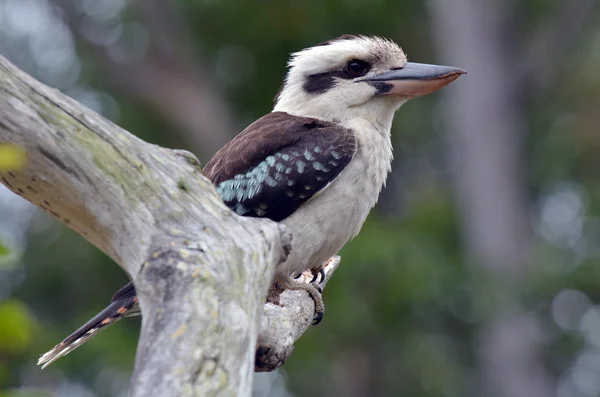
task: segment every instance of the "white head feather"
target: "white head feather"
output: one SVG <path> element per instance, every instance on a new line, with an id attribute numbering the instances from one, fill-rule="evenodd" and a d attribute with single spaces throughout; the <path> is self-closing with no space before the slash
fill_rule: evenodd
<path id="1" fill-rule="evenodd" d="M 347 35 L 292 54 L 288 65 L 289 69 L 283 88 L 277 98 L 274 111 L 283 111 L 294 115 L 311 117 L 340 123 L 346 125 L 354 119 L 363 119 L 373 124 L 380 124 L 378 130 L 389 130 L 394 112 L 406 100 L 387 96 L 376 96 L 376 88 L 368 83 L 358 81 L 364 78 L 397 68 L 403 67 L 406 62 L 406 56 L 400 47 L 392 41 L 378 37 L 351 36 Z M 341 72 L 351 60 L 359 60 L 367 62 L 370 66 L 369 73 L 356 79 L 346 79 L 338 77 L 332 77 L 330 86 L 323 90 L 307 90 L 307 84 L 322 74 Z"/>

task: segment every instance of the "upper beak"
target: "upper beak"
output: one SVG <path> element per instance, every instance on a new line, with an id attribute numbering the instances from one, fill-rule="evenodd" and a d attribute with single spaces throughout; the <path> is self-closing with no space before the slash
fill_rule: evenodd
<path id="1" fill-rule="evenodd" d="M 376 87 L 378 95 L 390 95 L 410 97 L 416 97 L 429 94 L 445 86 L 455 80 L 462 74 L 466 74 L 465 70 L 453 67 L 434 65 L 407 62 L 404 67 L 379 74 L 362 80 L 368 82 Z"/>

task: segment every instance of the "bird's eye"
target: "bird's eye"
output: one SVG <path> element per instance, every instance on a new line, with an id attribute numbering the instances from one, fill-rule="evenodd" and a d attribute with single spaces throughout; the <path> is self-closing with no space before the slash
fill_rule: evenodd
<path id="1" fill-rule="evenodd" d="M 358 77 L 362 76 L 366 74 L 370 68 L 370 65 L 366 62 L 359 60 L 352 60 L 346 65 L 343 72 L 352 77 Z"/>

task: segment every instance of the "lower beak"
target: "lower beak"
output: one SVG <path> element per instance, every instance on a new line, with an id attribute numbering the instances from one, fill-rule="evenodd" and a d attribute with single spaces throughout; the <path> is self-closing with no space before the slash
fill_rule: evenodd
<path id="1" fill-rule="evenodd" d="M 426 95 L 435 91 L 447 85 L 456 79 L 462 74 L 466 74 L 465 70 L 453 67 L 434 65 L 407 62 L 403 68 L 392 70 L 361 80 L 369 83 L 377 88 L 377 95 L 390 95 L 408 97 L 416 97 Z"/>

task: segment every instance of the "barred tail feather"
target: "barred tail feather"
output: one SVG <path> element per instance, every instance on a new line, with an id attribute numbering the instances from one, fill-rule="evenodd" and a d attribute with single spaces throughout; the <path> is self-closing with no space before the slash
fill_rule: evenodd
<path id="1" fill-rule="evenodd" d="M 115 294 L 110 304 L 103 310 L 66 338 L 52 349 L 44 354 L 40 357 L 37 364 L 42 366 L 42 369 L 53 363 L 55 361 L 71 352 L 82 344 L 86 342 L 111 325 L 123 318 L 132 316 L 139 315 L 138 299 L 132 284 L 129 283 Z"/>

